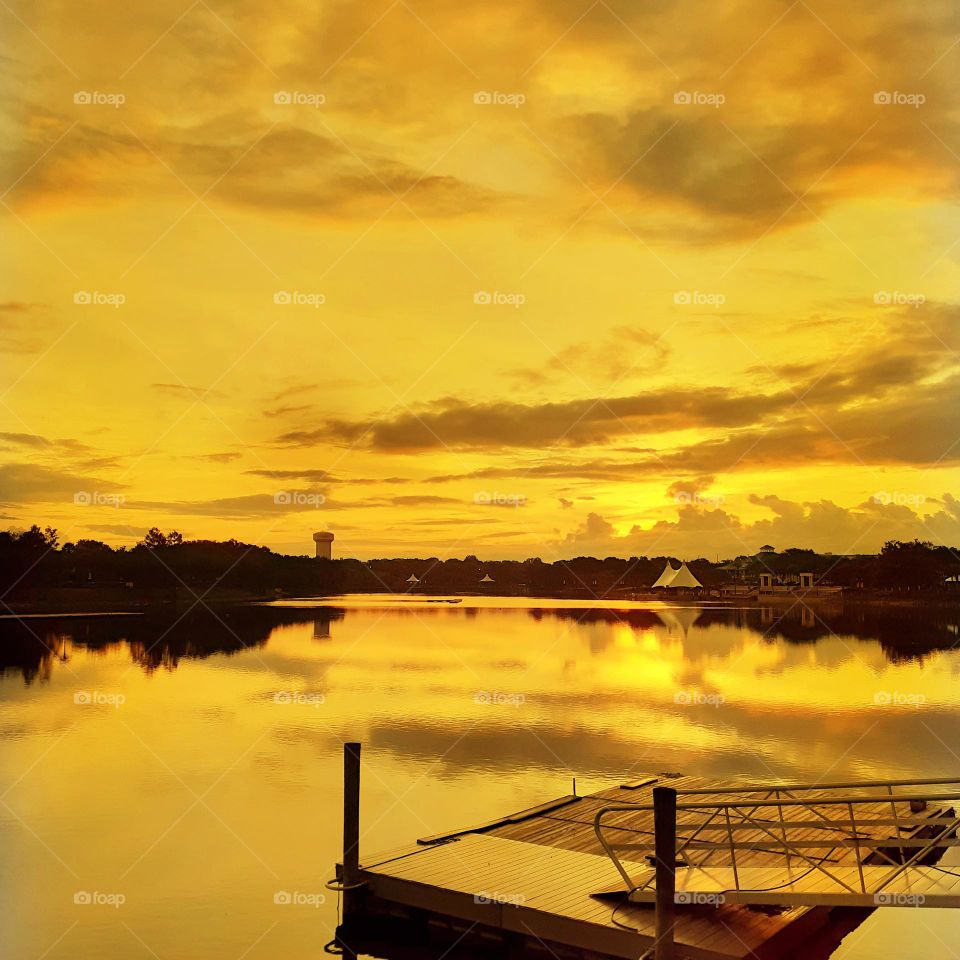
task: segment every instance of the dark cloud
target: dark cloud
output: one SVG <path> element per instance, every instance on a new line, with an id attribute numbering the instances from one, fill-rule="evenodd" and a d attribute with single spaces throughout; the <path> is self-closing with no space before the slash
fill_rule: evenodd
<path id="1" fill-rule="evenodd" d="M 293 470 L 287 469 L 279 470 L 257 469 L 245 471 L 248 475 L 280 480 L 299 480 L 311 483 L 373 484 L 401 484 L 411 482 L 406 478 L 393 476 L 380 478 L 360 477 L 343 477 L 335 475 L 325 470 L 308 468 L 308 469 Z"/>
<path id="2" fill-rule="evenodd" d="M 10 504 L 42 502 L 72 504 L 77 494 L 88 493 L 113 494 L 124 489 L 124 485 L 103 479 L 37 464 L 16 463 L 0 465 L 0 502 Z"/>
<path id="3" fill-rule="evenodd" d="M 195 455 L 195 458 L 208 462 L 223 464 L 233 462 L 242 457 L 242 453 L 233 451 L 216 452 L 205 454 Z"/>

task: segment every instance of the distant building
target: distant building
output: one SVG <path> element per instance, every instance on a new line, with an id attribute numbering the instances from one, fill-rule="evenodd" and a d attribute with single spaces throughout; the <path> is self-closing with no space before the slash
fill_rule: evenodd
<path id="1" fill-rule="evenodd" d="M 488 575 L 490 574 L 486 574 L 478 581 L 482 584 L 489 584 L 494 583 L 494 579 Z"/>
<path id="2" fill-rule="evenodd" d="M 408 578 L 407 577 L 405 582 L 409 584 L 414 585 L 420 583 L 420 579 L 414 574 L 412 572 Z"/>
<path id="3" fill-rule="evenodd" d="M 765 544 L 760 547 L 756 556 L 761 557 L 767 555 L 772 555 L 776 553 L 776 550 L 774 546 L 769 544 Z"/>
<path id="4" fill-rule="evenodd" d="M 316 545 L 316 558 L 329 560 L 332 559 L 332 543 L 335 539 L 333 533 L 322 531 L 313 533 L 313 539 Z"/>

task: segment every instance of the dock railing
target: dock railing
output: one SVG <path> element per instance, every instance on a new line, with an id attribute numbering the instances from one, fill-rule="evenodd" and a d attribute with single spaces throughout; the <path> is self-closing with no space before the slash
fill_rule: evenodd
<path id="1" fill-rule="evenodd" d="M 952 803 L 960 799 L 960 778 L 884 780 L 816 784 L 786 783 L 685 790 L 654 786 L 652 805 L 616 804 L 600 808 L 593 821 L 597 838 L 623 880 L 630 899 L 651 900 L 650 884 L 655 884 L 657 960 L 673 958 L 674 904 L 775 903 L 794 906 L 841 902 L 869 906 L 902 905 L 894 895 L 884 893 L 896 879 L 915 867 L 939 858 L 944 847 L 960 845 Z M 752 889 L 744 877 L 745 859 L 751 868 L 783 867 L 785 882 L 766 889 Z M 701 876 L 713 882 L 715 893 L 677 892 L 677 870 L 713 870 Z M 653 811 L 654 835 L 637 831 L 625 814 Z M 795 884 L 810 875 L 815 877 L 800 890 Z M 716 885 L 718 875 L 729 880 L 727 887 Z M 645 869 L 637 870 L 637 861 L 644 861 Z M 609 822 L 620 813 L 620 823 Z"/>

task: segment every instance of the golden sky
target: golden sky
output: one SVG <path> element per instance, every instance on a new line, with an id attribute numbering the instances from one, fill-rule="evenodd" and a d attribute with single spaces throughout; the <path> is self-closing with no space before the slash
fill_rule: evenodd
<path id="1" fill-rule="evenodd" d="M 541 556 L 665 554 L 688 557 L 752 553 L 764 542 L 846 553 L 872 551 L 894 536 L 960 543 L 957 302 L 958 12 L 954 3 L 674 2 L 669 3 L 391 0 L 337 3 L 160 0 L 148 3 L 4 3 L 3 272 L 0 506 L 5 524 L 52 523 L 68 538 L 133 544 L 148 526 L 177 527 L 188 537 L 237 538 L 291 552 L 312 552 L 312 530 L 333 530 L 336 556 Z"/>

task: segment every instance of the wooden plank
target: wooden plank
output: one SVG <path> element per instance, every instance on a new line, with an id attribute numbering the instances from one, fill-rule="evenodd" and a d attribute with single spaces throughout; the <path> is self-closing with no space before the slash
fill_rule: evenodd
<path id="1" fill-rule="evenodd" d="M 620 784 L 619 788 L 623 790 L 635 790 L 647 786 L 652 786 L 658 782 L 658 778 L 654 776 L 637 779 Z"/>
<path id="2" fill-rule="evenodd" d="M 565 796 L 521 811 L 516 813 L 474 826 L 447 833 L 417 839 L 417 843 L 421 845 L 429 845 L 437 843 L 470 833 L 481 833 L 508 824 L 518 823 L 538 816 L 544 813 L 561 808 L 580 801 L 582 798 L 572 795 Z"/>

